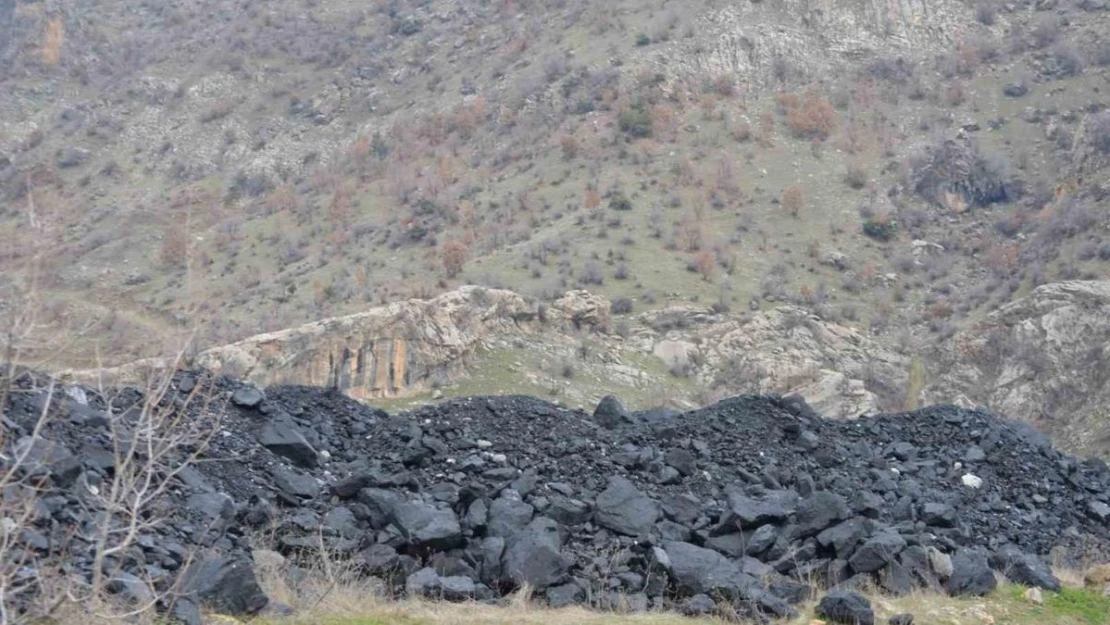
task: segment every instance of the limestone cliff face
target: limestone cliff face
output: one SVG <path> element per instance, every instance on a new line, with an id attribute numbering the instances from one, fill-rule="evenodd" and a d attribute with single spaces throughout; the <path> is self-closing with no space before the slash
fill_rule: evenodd
<path id="1" fill-rule="evenodd" d="M 243 377 L 261 386 L 276 384 L 303 384 L 335 388 L 357 399 L 394 396 L 426 389 L 437 376 L 444 380 L 457 373 L 467 355 L 486 338 L 494 334 L 522 331 L 535 316 L 534 307 L 517 294 L 508 291 L 464 287 L 429 300 L 408 300 L 348 316 L 329 319 L 272 333 L 258 335 L 236 343 L 207 350 L 198 355 L 196 364 L 220 372 Z"/>
<path id="2" fill-rule="evenodd" d="M 885 386 L 902 386 L 910 361 L 901 355 L 886 349 L 864 333 L 820 318 L 804 310 L 787 305 L 775 309 L 739 315 L 715 315 L 708 311 L 683 308 L 674 308 L 644 315 L 644 323 L 655 328 L 670 328 L 654 339 L 654 354 L 673 366 L 690 367 L 701 383 L 728 394 L 763 393 L 800 393 L 818 412 L 831 417 L 854 417 L 880 410 L 879 396 L 866 386 L 870 381 L 882 380 Z"/>
<path id="3" fill-rule="evenodd" d="M 951 401 L 962 396 L 965 402 L 985 405 L 1011 417 L 1030 421 L 1051 433 L 1058 442 L 1081 453 L 1107 448 L 1110 438 L 1110 281 L 1069 281 L 1038 286 L 1030 295 L 1002 307 L 980 323 L 956 335 L 943 350 L 940 374 L 927 391 L 927 401 Z"/>
<path id="4" fill-rule="evenodd" d="M 839 60 L 885 51 L 893 54 L 924 57 L 933 52 L 951 46 L 966 26 L 974 20 L 969 4 L 955 0 L 782 0 L 732 2 L 702 18 L 694 39 L 676 42 L 682 53 L 665 55 L 666 59 L 687 59 L 688 66 L 675 69 L 705 73 L 729 73 L 749 86 L 758 87 L 774 82 L 776 59 L 782 59 L 796 71 L 805 70 L 812 79 L 819 77 Z"/>

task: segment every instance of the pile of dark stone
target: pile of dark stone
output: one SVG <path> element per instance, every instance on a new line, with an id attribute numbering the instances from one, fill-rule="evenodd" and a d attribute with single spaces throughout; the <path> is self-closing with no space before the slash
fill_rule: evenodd
<path id="1" fill-rule="evenodd" d="M 1110 471 L 1102 461 L 1068 457 L 1032 428 L 982 411 L 943 406 L 845 421 L 821 419 L 800 398 L 740 397 L 682 414 L 664 410 L 628 413 L 615 398 L 605 398 L 592 415 L 520 396 L 456 399 L 393 416 L 327 389 L 300 387 L 257 388 L 201 372 L 181 372 L 161 402 L 196 417 L 218 412 L 221 430 L 196 464 L 178 474 L 159 508 L 163 516 L 127 552 L 117 590 L 139 601 L 146 592 L 139 580 L 172 580 L 176 599 L 162 607 L 184 622 L 198 622 L 198 604 L 233 613 L 255 613 L 269 604 L 254 578 L 249 537 L 268 532 L 293 579 L 321 552 L 351 561 L 393 593 L 457 600 L 493 601 L 524 586 L 552 606 L 584 604 L 601 609 L 676 609 L 688 614 L 725 613 L 765 618 L 790 617 L 798 604 L 832 588 L 821 603 L 832 621 L 867 621 L 850 609 L 863 586 L 899 595 L 919 589 L 978 596 L 995 588 L 997 572 L 1020 584 L 1058 590 L 1047 557 L 1104 560 L 1110 551 Z M 78 573 L 92 564 L 88 545 L 72 539 L 83 523 L 80 489 L 112 475 L 106 399 L 88 388 L 56 394 L 43 435 L 51 451 L 36 464 L 47 485 L 42 512 L 23 533 L 22 548 L 38 552 L 37 562 L 63 556 Z M 3 409 L 8 445 L 24 444 L 47 396 L 26 376 Z M 114 391 L 113 415 L 142 400 L 142 391 Z M 210 389 L 208 402 L 183 402 L 197 388 Z M 56 553 L 64 535 L 69 553 Z"/>

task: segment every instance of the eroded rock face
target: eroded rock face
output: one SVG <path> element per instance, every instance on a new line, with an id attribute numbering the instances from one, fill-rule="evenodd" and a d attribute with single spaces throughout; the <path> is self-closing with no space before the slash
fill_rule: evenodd
<path id="1" fill-rule="evenodd" d="M 965 25 L 973 21 L 969 6 L 955 0 L 782 0 L 774 2 L 732 2 L 702 18 L 695 41 L 678 41 L 675 45 L 681 50 L 668 58 L 689 59 L 687 70 L 727 73 L 752 86 L 772 84 L 783 61 L 796 72 L 800 67 L 817 74 L 835 64 L 838 59 L 878 52 L 901 56 L 925 55 L 952 45 Z"/>
<path id="2" fill-rule="evenodd" d="M 1069 449 L 1084 452 L 1106 447 L 1110 439 L 1110 425 L 1104 417 L 1110 398 L 1110 281 L 1067 281 L 1040 286 L 1028 296 L 1002 307 L 982 322 L 957 334 L 943 349 L 942 362 L 936 369 L 947 372 L 927 389 L 928 401 L 952 401 L 962 396 L 965 402 L 987 405 L 1014 418 L 1029 421 L 1051 434 L 1056 441 Z"/>
<path id="3" fill-rule="evenodd" d="M 354 398 L 393 396 L 425 388 L 431 377 L 437 373 L 447 376 L 482 339 L 496 332 L 518 329 L 516 324 L 531 321 L 534 308 L 520 296 L 509 291 L 464 287 L 429 300 L 407 300 L 354 315 L 330 319 L 273 333 L 255 336 L 240 342 L 206 351 L 198 356 L 197 364 L 213 370 L 241 375 L 261 386 L 276 384 L 307 384 L 336 388 Z"/>
<path id="4" fill-rule="evenodd" d="M 877 395 L 866 387 L 865 379 L 882 379 L 897 387 L 905 379 L 910 359 L 884 347 L 863 332 L 824 320 L 799 308 L 781 306 L 775 309 L 740 315 L 714 315 L 704 310 L 678 307 L 645 314 L 641 318 L 647 326 L 659 329 L 652 350 L 670 366 L 689 364 L 699 382 L 729 394 L 752 393 L 799 394 L 822 415 L 837 417 L 850 417 L 877 411 L 880 407 Z"/>

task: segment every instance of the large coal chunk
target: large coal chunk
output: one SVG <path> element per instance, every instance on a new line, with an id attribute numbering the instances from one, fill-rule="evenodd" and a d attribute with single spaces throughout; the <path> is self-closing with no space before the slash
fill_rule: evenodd
<path id="1" fill-rule="evenodd" d="M 405 502 L 394 507 L 392 513 L 392 522 L 407 542 L 414 547 L 446 550 L 461 546 L 463 537 L 461 528 L 455 513 L 447 509 L 440 509 L 424 502 Z"/>
<path id="2" fill-rule="evenodd" d="M 286 415 L 280 415 L 267 422 L 259 435 L 259 442 L 273 453 L 287 458 L 298 465 L 307 468 L 314 468 L 318 462 L 318 454 L 308 442 L 303 433 L 294 421 Z"/>
<path id="3" fill-rule="evenodd" d="M 855 517 L 821 531 L 816 538 L 822 548 L 833 550 L 838 558 L 847 560 L 859 543 L 870 533 L 872 521 L 861 517 Z"/>
<path id="4" fill-rule="evenodd" d="M 659 508 L 657 504 L 637 489 L 633 483 L 624 477 L 617 476 L 610 479 L 607 488 L 598 495 L 595 508 L 595 520 L 598 525 L 623 535 L 638 536 L 649 532 L 659 516 Z"/>
<path id="5" fill-rule="evenodd" d="M 561 551 L 563 538 L 556 522 L 543 516 L 536 518 L 525 528 L 509 539 L 501 560 L 501 574 L 503 582 L 512 586 L 527 584 L 534 590 L 541 591 L 564 580 L 570 563 Z"/>
<path id="6" fill-rule="evenodd" d="M 997 583 L 994 573 L 990 566 L 986 553 L 976 549 L 964 548 L 957 551 L 951 558 L 952 566 L 952 572 L 947 584 L 947 590 L 952 596 L 968 595 L 981 596 L 989 593 L 996 587 Z"/>
<path id="7" fill-rule="evenodd" d="M 512 490 L 507 490 L 489 506 L 487 526 L 487 535 L 509 537 L 525 528 L 532 519 L 534 512 L 534 507 L 522 500 L 517 492 Z"/>
<path id="8" fill-rule="evenodd" d="M 907 546 L 905 539 L 893 532 L 885 531 L 877 534 L 858 547 L 849 559 L 849 563 L 854 571 L 858 573 L 869 573 L 877 571 L 890 562 Z"/>
<path id="9" fill-rule="evenodd" d="M 833 590 L 826 594 L 821 600 L 815 610 L 816 614 L 832 622 L 847 625 L 874 625 L 874 613 L 868 600 L 857 592 L 848 590 Z"/>
<path id="10" fill-rule="evenodd" d="M 835 493 L 824 491 L 818 491 L 801 501 L 798 506 L 796 515 L 797 525 L 793 528 L 798 537 L 807 537 L 817 534 L 834 523 L 848 518 L 849 512 L 847 504 L 843 497 Z"/>
<path id="11" fill-rule="evenodd" d="M 612 395 L 607 395 L 600 401 L 593 414 L 594 420 L 604 427 L 610 429 L 615 428 L 629 421 L 629 415 L 626 409 L 620 400 L 616 397 Z"/>
<path id="12" fill-rule="evenodd" d="M 1003 549 L 989 557 L 990 566 L 1004 575 L 1010 580 L 1023 585 L 1042 588 L 1056 592 L 1060 591 L 1061 585 L 1059 579 L 1055 576 L 1048 565 L 1040 558 L 1034 555 L 1024 553 L 1013 547 Z"/>
<path id="13" fill-rule="evenodd" d="M 253 564 L 248 557 L 241 555 L 228 555 L 209 553 L 193 562 L 184 573 L 180 583 L 181 595 L 220 612 L 232 615 L 250 615 L 258 612 L 267 606 L 269 600 L 262 590 L 255 576 Z"/>
<path id="14" fill-rule="evenodd" d="M 680 591 L 686 595 L 709 594 L 717 594 L 731 598 L 739 598 L 749 594 L 750 589 L 758 586 L 757 579 L 742 572 L 740 568 L 726 557 L 715 551 L 684 542 L 670 542 L 663 545 L 664 558 L 661 563 L 678 586 Z"/>
<path id="15" fill-rule="evenodd" d="M 737 528 L 746 529 L 754 528 L 768 524 L 777 524 L 783 522 L 789 515 L 791 511 L 787 506 L 777 501 L 759 501 L 747 496 L 742 492 L 734 490 L 728 493 L 728 499 L 729 507 L 721 521 L 721 526 L 729 526 L 733 529 Z"/>

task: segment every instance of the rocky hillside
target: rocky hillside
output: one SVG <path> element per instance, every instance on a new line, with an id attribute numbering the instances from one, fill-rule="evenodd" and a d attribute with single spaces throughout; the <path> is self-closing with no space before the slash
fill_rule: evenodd
<path id="1" fill-rule="evenodd" d="M 262 391 L 224 377 L 185 371 L 148 390 L 44 386 L 46 380 L 26 373 L 6 381 L 4 473 L 34 476 L 39 500 L 8 499 L 5 504 L 39 506 L 14 543 L 43 572 L 64 556 L 66 576 L 97 582 L 99 532 L 107 532 L 107 545 L 130 556 L 105 563 L 110 588 L 126 605 L 153 602 L 186 624 L 200 623 L 199 605 L 238 615 L 277 610 L 255 582 L 255 561 L 278 562 L 293 585 L 322 549 L 334 563 L 351 560 L 385 592 L 458 600 L 492 600 L 525 584 L 555 607 L 576 603 L 635 611 L 672 606 L 692 614 L 788 616 L 818 588 L 837 587 L 829 603 L 852 599 L 850 589 L 873 583 L 896 595 L 926 589 L 977 597 L 995 588 L 997 571 L 1019 584 L 1059 590 L 1047 558 L 1069 565 L 1110 556 L 1110 471 L 1102 461 L 1078 461 L 1057 451 L 1029 426 L 950 406 L 846 421 L 821 419 L 800 398 L 736 397 L 693 413 L 626 412 L 615 397 L 604 399 L 592 415 L 524 397 L 464 398 L 392 416 L 329 389 L 277 386 Z M 30 617 L 52 586 L 28 586 L 12 605 Z M 117 447 L 122 439 L 160 458 L 154 475 L 140 455 Z M 133 480 L 142 498 L 118 497 L 117 483 Z M 137 517 L 145 520 L 138 534 L 118 530 Z M 264 549 L 250 536 L 271 537 Z"/>
<path id="2" fill-rule="evenodd" d="M 1110 440 L 1110 421 L 1106 417 L 1110 399 L 1110 292 L 1110 282 L 1060 282 L 1039 287 L 1029 295 L 1000 308 L 981 322 L 957 335 L 939 352 L 937 375 L 925 394 L 930 399 L 964 396 L 1052 433 L 1062 446 L 1087 453 L 1105 454 Z"/>
<path id="3" fill-rule="evenodd" d="M 1110 250 L 1101 203 L 1110 153 L 1110 117 L 1104 114 L 1108 16 L 1101 2 L 861 0 L 695 1 L 665 8 L 641 0 L 506 2 L 240 2 L 181 0 L 140 9 L 120 0 L 68 3 L 11 0 L 0 3 L 0 307 L 2 325 L 35 328 L 21 346 L 53 367 L 92 367 L 163 355 L 194 334 L 203 349 L 413 298 L 427 299 L 469 283 L 513 290 L 548 302 L 581 287 L 648 312 L 676 305 L 719 310 L 790 305 L 857 331 L 891 334 L 889 344 L 935 345 L 1042 283 L 1106 277 Z M 31 307 L 35 323 L 19 323 Z"/>

